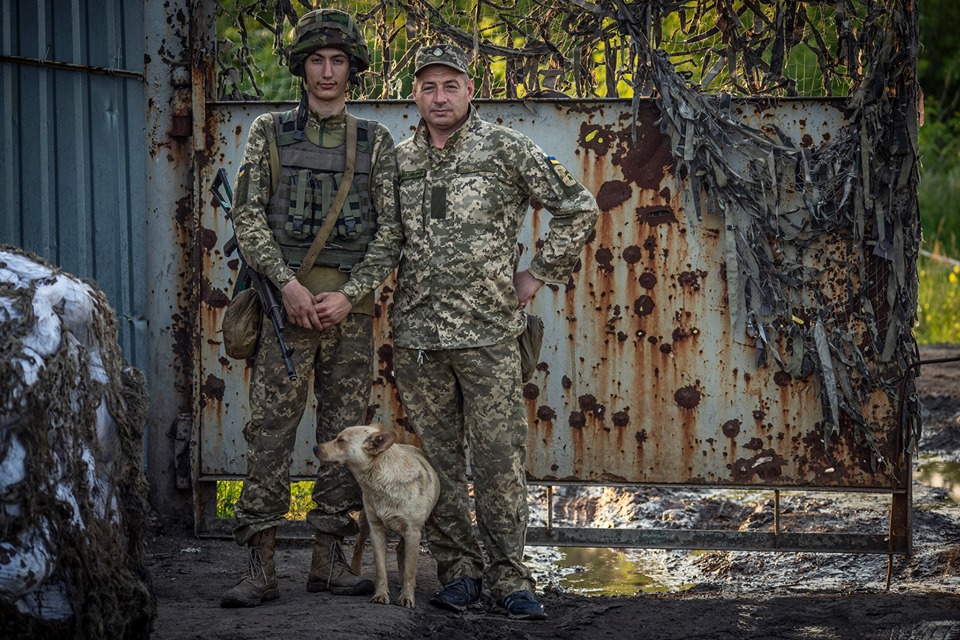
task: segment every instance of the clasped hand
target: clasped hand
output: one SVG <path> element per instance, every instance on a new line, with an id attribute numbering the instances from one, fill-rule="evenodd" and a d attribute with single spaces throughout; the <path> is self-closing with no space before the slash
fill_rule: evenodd
<path id="1" fill-rule="evenodd" d="M 324 292 L 314 295 L 295 278 L 282 287 L 281 293 L 284 307 L 288 320 L 298 326 L 319 331 L 337 324 L 347 317 L 352 307 L 348 298 L 341 292 Z"/>

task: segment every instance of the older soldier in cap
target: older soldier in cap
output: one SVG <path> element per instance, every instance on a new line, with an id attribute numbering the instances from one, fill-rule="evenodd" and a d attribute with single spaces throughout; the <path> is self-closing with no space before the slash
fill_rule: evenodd
<path id="1" fill-rule="evenodd" d="M 396 218 L 396 161 L 394 141 L 384 125 L 354 118 L 344 109 L 348 87 L 369 65 L 369 53 L 354 19 L 342 11 L 324 9 L 307 12 L 297 23 L 293 42 L 287 49 L 290 72 L 302 79 L 302 98 L 298 109 L 261 115 L 252 125 L 237 178 L 233 216 L 238 243 L 245 260 L 280 291 L 288 323 L 284 334 L 299 379 L 291 383 L 275 348 L 269 321 L 265 321 L 250 383 L 251 418 L 245 427 L 247 474 L 236 508 L 235 540 L 248 549 L 248 573 L 221 598 L 224 607 L 256 606 L 278 596 L 274 551 L 277 525 L 284 524 L 290 501 L 289 469 L 298 426 L 305 409 L 311 384 L 317 403 L 317 441 L 331 439 L 346 426 L 366 422 L 373 376 L 373 297 L 370 291 L 355 297 L 337 324 L 323 322 L 315 310 L 322 293 L 335 291 L 348 279 L 350 269 L 363 258 L 382 217 Z M 363 595 L 373 593 L 373 583 L 351 572 L 339 546 L 344 537 L 358 532 L 351 513 L 363 507 L 359 487 L 345 468 L 321 465 L 312 493 L 316 507 L 307 514 L 307 521 L 317 529 L 307 581 L 307 591 L 329 590 L 338 595 Z M 348 186 L 334 229 L 312 266 L 299 269 L 343 184 Z M 353 181 L 343 180 L 348 165 L 353 165 Z"/>
<path id="2" fill-rule="evenodd" d="M 380 236 L 348 281 L 319 307 L 322 322 L 335 322 L 354 301 L 366 295 L 400 262 L 393 317 L 396 380 L 405 411 L 441 481 L 441 497 L 427 525 L 427 537 L 444 587 L 430 603 L 460 612 L 479 601 L 483 580 L 500 606 L 513 618 L 541 619 L 547 616 L 534 595 L 535 582 L 523 560 L 528 511 L 525 472 L 527 423 L 522 401 L 520 357 L 516 338 L 526 325 L 523 309 L 545 282 L 565 284 L 599 215 L 595 199 L 562 165 L 522 134 L 482 120 L 470 102 L 475 89 L 464 50 L 445 44 L 421 48 L 415 56 L 413 96 L 422 118 L 413 137 L 398 144 L 401 219 L 384 222 Z M 531 200 L 551 211 L 550 230 L 527 270 L 517 271 L 519 232 Z M 468 445 L 475 490 L 477 521 L 483 548 L 473 532 L 470 515 L 464 442 Z"/>

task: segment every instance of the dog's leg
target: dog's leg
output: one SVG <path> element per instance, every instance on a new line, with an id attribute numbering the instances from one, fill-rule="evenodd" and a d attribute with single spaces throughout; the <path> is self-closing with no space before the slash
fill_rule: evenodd
<path id="1" fill-rule="evenodd" d="M 402 577 L 404 574 L 405 538 L 403 533 L 401 532 L 399 540 L 396 549 L 396 553 L 398 574 Z"/>
<path id="2" fill-rule="evenodd" d="M 351 569 L 354 574 L 360 575 L 362 566 L 362 557 L 365 543 L 369 536 L 370 528 L 365 510 L 361 510 L 358 520 L 359 530 L 354 547 L 351 559 Z"/>
<path id="3" fill-rule="evenodd" d="M 421 533 L 419 527 L 408 526 L 404 532 L 402 541 L 398 548 L 398 558 L 402 558 L 401 574 L 402 578 L 402 586 L 398 604 L 407 608 L 415 608 L 415 600 L 416 578 L 419 552 L 419 545 Z M 401 545 L 403 549 L 401 554 Z"/>
<path id="4" fill-rule="evenodd" d="M 370 602 L 384 604 L 390 604 L 386 559 L 387 552 L 386 529 L 383 523 L 375 513 L 368 514 L 370 530 L 370 537 L 374 555 L 375 567 L 375 592 Z"/>

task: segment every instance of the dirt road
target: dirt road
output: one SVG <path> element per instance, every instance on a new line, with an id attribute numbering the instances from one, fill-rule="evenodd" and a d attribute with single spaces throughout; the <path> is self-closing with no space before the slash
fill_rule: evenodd
<path id="1" fill-rule="evenodd" d="M 885 591 L 886 556 L 841 554 L 795 554 L 637 550 L 622 553 L 631 562 L 657 563 L 668 577 L 659 588 L 663 592 L 618 596 L 584 596 L 563 587 L 571 568 L 561 570 L 549 561 L 535 560 L 538 585 L 550 617 L 544 622 L 510 621 L 493 607 L 482 607 L 459 616 L 430 607 L 428 597 L 439 588 L 430 556 L 421 554 L 416 610 L 370 604 L 366 599 L 307 593 L 304 588 L 310 547 L 303 541 L 281 542 L 277 559 L 281 598 L 257 609 L 228 610 L 218 607 L 221 593 L 232 584 L 244 561 L 244 552 L 231 541 L 194 538 L 190 535 L 161 535 L 148 540 L 149 565 L 160 609 L 153 637 L 160 639 L 211 639 L 226 640 L 282 638 L 368 639 L 588 639 L 617 638 L 725 640 L 772 639 L 960 640 L 960 505 L 951 494 L 950 483 L 960 483 L 956 477 L 932 481 L 928 472 L 914 483 L 914 556 L 895 558 L 890 591 Z M 960 363 L 924 367 L 918 382 L 924 405 L 924 434 L 919 465 L 960 463 Z M 574 522 L 585 513 L 606 518 L 615 527 L 619 519 L 662 518 L 668 513 L 693 519 L 709 508 L 703 500 L 680 491 L 656 490 L 642 495 L 594 489 L 570 496 L 559 514 Z M 883 527 L 884 510 L 847 494 L 787 497 L 782 507 L 819 515 L 824 527 L 839 522 Z M 731 526 L 749 527 L 764 518 L 769 505 L 750 496 L 715 496 L 730 503 Z M 923 348 L 923 360 L 960 356 L 960 346 Z M 370 549 L 365 553 L 365 573 L 373 574 Z M 396 585 L 399 577 L 393 568 L 390 583 Z"/>

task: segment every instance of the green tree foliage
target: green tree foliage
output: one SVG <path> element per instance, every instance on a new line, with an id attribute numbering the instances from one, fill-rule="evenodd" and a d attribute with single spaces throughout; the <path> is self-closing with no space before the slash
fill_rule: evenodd
<path id="1" fill-rule="evenodd" d="M 921 86 L 923 90 L 924 124 L 920 134 L 928 160 L 935 160 L 939 168 L 947 168 L 960 163 L 960 85 L 960 32 L 956 29 L 960 21 L 960 3 L 955 0 L 924 0 L 920 5 L 920 40 L 922 45 L 918 67 Z"/>
<path id="2" fill-rule="evenodd" d="M 926 249 L 956 257 L 960 254 L 960 217 L 956 209 L 960 196 L 960 31 L 956 28 L 960 21 L 960 3 L 955 0 L 920 0 L 920 25 L 921 47 L 918 68 L 919 81 L 923 92 L 924 123 L 919 132 L 922 167 L 919 200 Z"/>
<path id="3" fill-rule="evenodd" d="M 960 22 L 960 3 L 955 0 L 923 0 L 920 4 L 921 51 L 918 67 L 920 83 L 924 93 L 924 124 L 920 133 L 926 164 L 935 163 L 938 169 L 947 169 L 960 163 L 960 78 L 960 30 L 956 29 Z"/>

